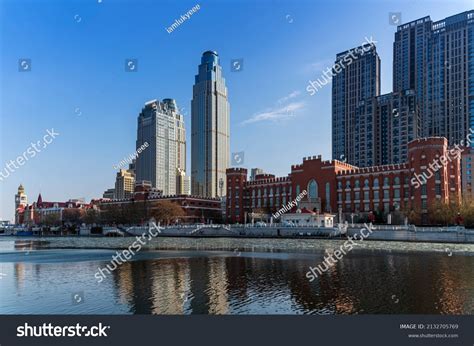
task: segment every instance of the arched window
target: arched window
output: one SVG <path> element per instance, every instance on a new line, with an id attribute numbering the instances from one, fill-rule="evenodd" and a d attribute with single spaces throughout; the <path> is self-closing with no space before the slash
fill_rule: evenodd
<path id="1" fill-rule="evenodd" d="M 342 182 L 340 181 L 339 180 L 337 185 L 338 189 L 342 189 Z"/>
<path id="2" fill-rule="evenodd" d="M 389 180 L 390 182 L 389 177 L 385 177 L 384 180 L 384 186 L 389 186 Z"/>
<path id="3" fill-rule="evenodd" d="M 361 181 L 357 180 L 355 182 L 355 188 L 360 188 L 360 182 Z"/>
<path id="4" fill-rule="evenodd" d="M 400 179 L 398 176 L 394 178 L 394 185 L 400 185 Z"/>
<path id="5" fill-rule="evenodd" d="M 318 198 L 318 186 L 317 182 L 313 179 L 308 183 L 308 198 L 311 200 Z"/>
<path id="6" fill-rule="evenodd" d="M 346 189 L 350 189 L 351 187 L 351 185 L 350 180 L 347 180 L 346 183 Z"/>
<path id="7" fill-rule="evenodd" d="M 370 180 L 366 179 L 364 181 L 364 187 L 369 187 L 369 181 Z"/>
<path id="8" fill-rule="evenodd" d="M 379 187 L 379 182 L 378 178 L 375 178 L 373 182 L 373 187 Z"/>

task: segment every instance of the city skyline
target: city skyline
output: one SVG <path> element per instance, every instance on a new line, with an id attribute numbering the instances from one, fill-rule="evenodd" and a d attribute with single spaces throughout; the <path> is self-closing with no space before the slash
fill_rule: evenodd
<path id="1" fill-rule="evenodd" d="M 21 154 L 42 132 L 49 123 L 62 134 L 57 141 L 0 183 L 1 203 L 0 218 L 12 220 L 14 215 L 12 197 L 21 182 L 33 197 L 42 191 L 51 200 L 63 200 L 82 197 L 89 199 L 101 196 L 103 191 L 111 186 L 116 172 L 112 165 L 134 149 L 134 132 L 129 125 L 136 122 L 136 106 L 152 98 L 176 94 L 177 104 L 183 104 L 186 124 L 190 125 L 190 80 L 194 74 L 196 57 L 208 49 L 217 50 L 224 60 L 222 64 L 230 91 L 232 139 L 231 152 L 246 151 L 244 167 L 259 167 L 283 176 L 288 170 L 288 164 L 306 155 L 322 153 L 324 157 L 330 159 L 330 103 L 330 86 L 313 97 L 308 97 L 304 91 L 307 81 L 313 79 L 323 69 L 330 66 L 335 53 L 354 46 L 366 36 L 375 35 L 382 62 L 382 93 L 390 91 L 390 73 L 384 72 L 384 64 L 390 67 L 390 52 L 396 26 L 388 25 L 388 13 L 399 9 L 404 22 L 430 15 L 434 21 L 469 9 L 466 1 L 428 11 L 421 6 L 415 10 L 403 11 L 404 4 L 377 6 L 371 9 L 380 18 L 367 20 L 363 29 L 357 29 L 350 35 L 338 34 L 337 43 L 325 41 L 324 54 L 305 54 L 295 47 L 309 40 L 301 32 L 310 33 L 311 26 L 305 13 L 313 5 L 305 4 L 295 7 L 279 6 L 279 16 L 251 18 L 251 32 L 266 36 L 276 25 L 286 44 L 296 50 L 291 54 L 284 52 L 276 67 L 273 53 L 280 52 L 281 42 L 275 44 L 262 53 L 262 49 L 254 46 L 254 50 L 229 48 L 224 35 L 216 39 L 197 42 L 187 49 L 186 63 L 172 69 L 178 82 L 168 89 L 164 82 L 161 90 L 157 91 L 152 87 L 156 67 L 144 53 L 134 55 L 134 49 L 118 49 L 115 58 L 108 57 L 78 69 L 84 58 L 88 57 L 84 49 L 75 49 L 64 64 L 57 49 L 51 45 L 72 49 L 76 43 L 85 48 L 83 39 L 96 29 L 99 37 L 89 43 L 95 47 L 107 36 L 107 31 L 92 16 L 93 8 L 78 9 L 71 5 L 64 5 L 63 10 L 71 15 L 60 23 L 66 29 L 64 35 L 72 35 L 72 44 L 66 44 L 63 37 L 47 41 L 43 51 L 37 46 L 46 38 L 40 35 L 57 28 L 52 24 L 42 27 L 37 16 L 28 13 L 32 20 L 20 36 L 28 34 L 34 44 L 29 49 L 8 38 L 6 32 L 2 38 L 2 47 L 5 52 L 1 67 L 5 76 L 2 87 L 1 162 L 5 163 Z M 189 21 L 184 23 L 167 38 L 170 44 L 178 44 L 188 37 L 193 37 L 193 21 L 203 21 L 215 11 L 223 8 L 214 3 L 204 6 Z M 18 64 L 20 58 L 31 59 L 31 71 L 18 73 Z M 124 72 L 124 60 L 137 58 L 137 72 Z M 243 70 L 238 72 L 230 71 L 230 60 L 243 58 Z M 298 71 L 287 71 L 289 57 L 297 52 L 301 53 L 301 58 L 292 64 Z M 10 11 L 21 17 L 21 6 L 9 3 L 4 13 Z M 243 21 L 249 7 L 243 6 L 232 20 Z M 272 23 L 272 28 L 255 31 L 257 22 L 261 25 L 262 21 Z M 195 4 L 181 4 L 175 11 L 183 13 Z M 42 21 L 51 19 L 52 13 L 42 10 L 37 15 L 42 15 Z M 261 83 L 257 89 L 257 95 L 247 86 L 255 84 L 255 80 Z M 115 4 L 108 9 L 116 14 L 124 10 Z M 7 31 L 13 29 L 12 22 L 4 17 Z M 81 83 L 95 85 L 89 90 L 82 90 Z M 349 5 L 341 16 L 351 15 Z M 300 38 L 293 48 L 291 42 L 296 36 Z M 93 73 L 107 70 L 107 75 L 98 72 L 99 79 Z M 80 12 L 81 21 L 77 21 L 76 12 Z M 164 16 L 163 23 L 170 22 L 170 18 Z M 132 78 L 146 78 L 138 83 Z M 38 35 L 32 31 L 40 25 Z M 288 14 L 293 17 L 291 24 L 287 19 Z M 270 135 L 260 137 L 262 130 Z M 128 36 L 129 46 L 135 46 Z M 107 90 L 111 82 L 117 85 Z M 330 27 L 330 23 L 322 21 L 323 25 Z M 329 10 L 335 5 L 324 5 Z M 132 91 L 130 86 L 141 86 Z M 60 96 L 61 102 L 52 102 Z M 105 2 L 97 6 L 110 6 Z M 82 173 L 86 166 L 90 172 Z M 299 145 L 289 145 L 296 140 Z M 311 130 L 316 136 L 309 136 Z M 318 121 L 313 121 L 316 114 Z"/>

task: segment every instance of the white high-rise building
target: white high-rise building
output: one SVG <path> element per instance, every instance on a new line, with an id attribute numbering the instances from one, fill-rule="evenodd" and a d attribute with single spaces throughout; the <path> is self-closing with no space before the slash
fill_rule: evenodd
<path id="1" fill-rule="evenodd" d="M 225 81 L 222 75 L 222 68 L 219 64 L 218 54 L 214 51 L 205 51 L 202 56 L 198 73 L 195 77 L 195 83 L 193 87 L 193 97 L 191 105 L 192 111 L 192 129 L 191 138 L 192 142 L 191 167 L 191 194 L 206 197 L 219 197 L 226 192 L 226 170 L 229 166 L 230 152 L 230 109 Z"/>
<path id="2" fill-rule="evenodd" d="M 148 143 L 148 147 L 137 156 L 135 165 L 136 181 L 149 181 L 155 189 L 161 190 L 164 195 L 173 195 L 177 193 L 177 169 L 186 172 L 186 136 L 183 116 L 179 112 L 175 100 L 171 99 L 163 99 L 163 101 L 154 100 L 147 102 L 138 117 L 138 123 L 136 149 L 140 148 L 145 142 Z"/>

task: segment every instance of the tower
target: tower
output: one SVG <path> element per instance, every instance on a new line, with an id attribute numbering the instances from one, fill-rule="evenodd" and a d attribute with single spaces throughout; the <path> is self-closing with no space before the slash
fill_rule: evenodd
<path id="1" fill-rule="evenodd" d="M 195 77 L 195 83 L 193 87 L 193 98 L 191 103 L 192 113 L 192 131 L 191 136 L 192 144 L 191 167 L 191 186 L 192 194 L 207 197 L 218 197 L 220 192 L 219 185 L 220 180 L 224 181 L 223 191 L 225 195 L 226 187 L 226 170 L 229 166 L 230 150 L 230 109 L 225 81 L 222 75 L 222 68 L 219 63 L 219 57 L 216 51 L 205 51 L 202 56 L 198 73 Z"/>

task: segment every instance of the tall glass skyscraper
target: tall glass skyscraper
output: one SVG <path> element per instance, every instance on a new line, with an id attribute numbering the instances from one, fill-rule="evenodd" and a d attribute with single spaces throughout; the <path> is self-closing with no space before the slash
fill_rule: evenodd
<path id="1" fill-rule="evenodd" d="M 375 51 L 355 60 L 333 78 L 332 107 L 332 128 L 333 132 L 332 145 L 334 159 L 345 159 L 348 163 L 362 167 L 366 166 L 399 163 L 406 160 L 408 142 L 418 137 L 439 136 L 447 138 L 450 145 L 461 143 L 466 140 L 470 128 L 474 129 L 474 9 L 451 16 L 434 23 L 429 16 L 398 26 L 393 46 L 393 92 L 378 96 L 380 91 L 380 61 Z M 353 49 L 336 55 L 336 64 L 342 62 Z"/>
<path id="2" fill-rule="evenodd" d="M 151 182 L 152 186 L 162 191 L 164 195 L 173 195 L 179 193 L 177 190 L 177 177 L 186 171 L 186 151 L 185 130 L 183 116 L 179 113 L 175 100 L 171 99 L 164 99 L 162 102 L 154 100 L 147 102 L 138 117 L 138 125 L 136 146 L 137 150 L 147 143 L 149 144 L 136 156 L 136 182 L 147 181 Z"/>
<path id="3" fill-rule="evenodd" d="M 191 139 L 192 143 L 191 164 L 191 194 L 206 197 L 217 197 L 226 194 L 226 170 L 229 166 L 230 154 L 230 109 L 225 81 L 222 75 L 222 69 L 219 63 L 219 57 L 216 51 L 207 51 L 203 53 L 193 88 L 193 98 L 191 103 L 192 113 Z"/>
<path id="4" fill-rule="evenodd" d="M 337 73 L 333 73 L 332 98 L 332 150 L 334 159 L 346 161 L 349 163 L 357 165 L 359 163 L 356 153 L 356 142 L 360 138 L 355 126 L 360 123 L 356 111 L 360 101 L 380 95 L 380 59 L 374 45 L 364 51 L 363 47 L 361 46 L 338 54 L 334 65 L 346 66 Z"/>
<path id="5" fill-rule="evenodd" d="M 442 136 L 447 138 L 450 144 L 460 143 L 468 133 L 469 127 L 474 128 L 474 11 L 471 10 L 451 16 L 436 22 L 426 17 L 398 26 L 394 43 L 393 82 L 394 92 L 409 88 L 415 90 L 422 124 L 422 136 Z"/>

